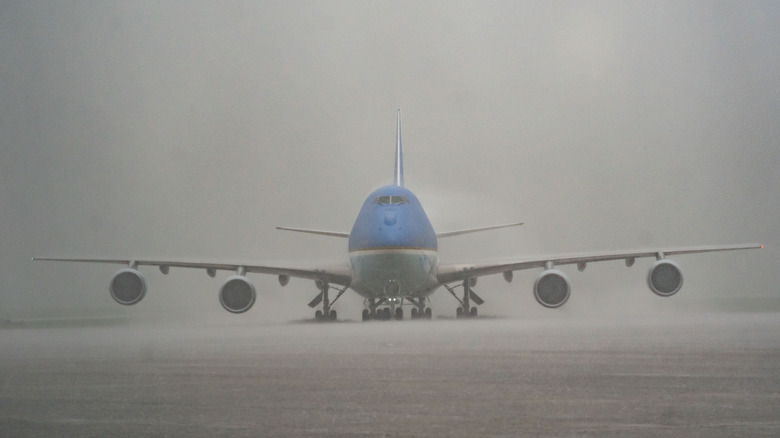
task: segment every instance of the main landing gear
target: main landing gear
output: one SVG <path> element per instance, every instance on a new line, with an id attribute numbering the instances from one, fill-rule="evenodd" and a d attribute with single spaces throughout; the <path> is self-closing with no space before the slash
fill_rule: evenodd
<path id="1" fill-rule="evenodd" d="M 408 299 L 413 305 L 411 312 L 411 319 L 432 319 L 432 311 L 430 307 L 426 307 L 426 301 L 428 301 L 426 297 L 422 297 L 415 299 L 410 298 Z"/>
<path id="2" fill-rule="evenodd" d="M 472 288 L 476 283 L 476 278 L 471 279 L 465 279 L 462 284 L 452 287 L 445 284 L 444 286 L 461 305 L 456 310 L 456 318 L 476 318 L 478 315 L 478 311 L 476 306 L 472 307 L 471 302 L 477 305 L 482 305 L 485 301 L 475 293 Z M 457 295 L 454 289 L 463 286 L 463 294 L 462 298 Z"/>
<path id="3" fill-rule="evenodd" d="M 327 283 L 318 281 L 317 284 L 320 289 L 320 293 L 307 305 L 313 309 L 322 303 L 322 310 L 318 309 L 315 313 L 315 319 L 319 321 L 335 321 L 337 318 L 337 312 L 330 307 L 344 294 L 348 287 L 347 285 L 342 289 L 332 288 L 338 291 L 336 296 L 331 302 L 329 298 L 329 290 L 332 287 Z"/>
<path id="4" fill-rule="evenodd" d="M 412 304 L 411 319 L 431 318 L 432 314 L 430 307 L 426 307 L 426 303 L 427 299 L 423 297 L 419 298 L 400 298 L 393 297 L 389 298 L 382 298 L 378 299 L 370 298 L 366 300 L 366 307 L 362 313 L 362 321 L 377 320 L 388 320 L 392 319 L 399 320 L 403 320 L 404 316 L 403 308 L 404 300 L 408 301 Z"/>

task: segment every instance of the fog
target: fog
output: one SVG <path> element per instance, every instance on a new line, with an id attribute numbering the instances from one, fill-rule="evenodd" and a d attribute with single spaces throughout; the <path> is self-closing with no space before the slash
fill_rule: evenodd
<path id="1" fill-rule="evenodd" d="M 402 323 L 270 324 L 263 322 L 244 324 L 110 327 L 57 330 L 2 330 L 0 340 L 3 390 L 0 394 L 0 425 L 7 436 L 243 436 L 302 437 L 377 436 L 462 437 L 485 436 L 593 436 L 604 437 L 777 436 L 780 426 L 777 417 L 780 320 L 776 313 L 732 314 L 674 317 L 640 317 L 629 320 L 484 319 L 469 321 L 406 321 Z"/>
<path id="2" fill-rule="evenodd" d="M 222 321 L 298 320 L 313 315 L 306 304 L 317 292 L 312 282 L 294 279 L 283 289 L 272 276 L 251 275 L 258 289 L 258 305 L 242 316 L 230 315 L 219 306 L 216 292 L 226 273 L 211 279 L 204 272 L 173 268 L 168 276 L 146 267 L 150 291 L 140 304 L 127 308 L 115 304 L 106 289 L 116 266 L 29 261 L 31 256 L 145 258 L 309 264 L 346 262 L 345 240 L 277 231 L 276 225 L 348 231 L 367 193 L 392 179 L 396 107 L 403 113 L 406 184 L 421 200 L 438 232 L 522 220 L 525 226 L 441 240 L 442 263 L 588 251 L 759 242 L 765 250 L 675 257 L 686 275 L 683 290 L 670 300 L 652 296 L 645 284 L 648 259 L 628 270 L 621 261 L 591 264 L 585 272 L 565 268 L 574 286 L 571 300 L 556 313 L 539 307 L 530 292 L 536 272 L 518 272 L 510 285 L 499 276 L 481 279 L 476 289 L 487 301 L 480 314 L 491 316 L 565 318 L 582 315 L 606 317 L 657 312 L 779 309 L 780 257 L 777 252 L 780 206 L 780 5 L 776 2 L 215 2 L 7 2 L 0 8 L 0 319 L 91 317 L 194 318 Z M 347 293 L 336 306 L 340 317 L 358 319 L 363 299 Z M 432 298 L 435 315 L 453 315 L 456 302 L 442 289 Z"/>

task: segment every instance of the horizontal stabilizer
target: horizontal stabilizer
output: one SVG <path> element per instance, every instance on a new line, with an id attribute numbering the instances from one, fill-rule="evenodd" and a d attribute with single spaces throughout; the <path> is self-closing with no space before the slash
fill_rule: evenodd
<path id="1" fill-rule="evenodd" d="M 483 227 L 461 230 L 442 233 L 438 233 L 437 236 L 439 238 L 448 237 L 465 234 L 484 231 L 524 225 L 522 222 L 508 224 L 498 225 Z"/>
<path id="2" fill-rule="evenodd" d="M 313 234 L 324 235 L 328 236 L 348 238 L 350 233 L 328 231 L 316 230 L 295 228 L 285 227 L 281 227 L 277 226 L 276 229 L 281 230 L 299 232 Z"/>

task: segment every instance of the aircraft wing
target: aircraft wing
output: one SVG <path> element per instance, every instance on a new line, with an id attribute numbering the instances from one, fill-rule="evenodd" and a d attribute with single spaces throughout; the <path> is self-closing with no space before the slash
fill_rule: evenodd
<path id="1" fill-rule="evenodd" d="M 242 267 L 247 273 L 259 273 L 323 281 L 328 283 L 346 286 L 351 283 L 351 275 L 348 266 L 323 268 L 304 268 L 261 265 L 250 263 L 222 263 L 166 260 L 142 259 L 108 259 L 86 258 L 65 258 L 33 257 L 32 259 L 38 261 L 59 261 L 116 264 L 130 266 L 158 266 L 163 273 L 167 273 L 170 267 L 174 267 L 204 269 L 212 278 L 218 270 L 238 272 Z"/>
<path id="2" fill-rule="evenodd" d="M 764 248 L 759 244 L 738 244 L 731 245 L 687 247 L 679 248 L 623 251 L 598 252 L 564 255 L 552 255 L 513 260 L 472 264 L 444 264 L 439 266 L 437 278 L 439 282 L 443 284 L 462 281 L 469 278 L 536 268 L 543 268 L 550 262 L 553 266 L 577 264 L 580 269 L 584 269 L 587 263 L 614 260 L 624 260 L 628 266 L 632 266 L 636 258 L 653 257 L 663 257 L 673 255 Z"/>

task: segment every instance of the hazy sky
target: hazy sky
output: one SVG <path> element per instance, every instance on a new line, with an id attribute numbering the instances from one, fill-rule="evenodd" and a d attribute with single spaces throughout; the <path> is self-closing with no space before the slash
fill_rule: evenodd
<path id="1" fill-rule="evenodd" d="M 731 303 L 780 296 L 780 238 L 780 2 L 404 2 L 1 1 L 0 16 L 0 318 L 84 315 L 211 315 L 258 320 L 283 311 L 294 317 L 310 316 L 306 303 L 317 293 L 310 281 L 294 280 L 283 290 L 274 277 L 254 275 L 259 305 L 243 316 L 228 315 L 218 304 L 217 289 L 227 274 L 211 279 L 200 271 L 174 270 L 167 276 L 146 268 L 150 291 L 140 304 L 127 309 L 113 302 L 106 287 L 117 266 L 30 262 L 29 256 L 158 257 L 221 261 L 346 263 L 346 240 L 275 231 L 277 225 L 348 231 L 366 194 L 392 180 L 396 108 L 403 110 L 406 186 L 417 193 L 438 231 L 523 220 L 523 228 L 452 238 L 439 243 L 443 262 L 600 250 L 759 242 L 769 247 L 763 251 L 676 257 L 685 272 L 684 290 L 670 301 L 654 297 L 644 286 L 648 259 L 627 270 L 620 262 L 591 265 L 583 274 L 567 268 L 575 290 L 561 314 L 575 314 L 590 303 L 605 314 L 632 311 L 641 306 L 702 306 L 725 299 Z M 540 312 L 530 290 L 536 272 L 517 273 L 511 286 L 498 277 L 482 279 L 477 289 L 496 313 Z M 440 290 L 434 302 L 434 313 L 453 313 L 457 302 Z M 356 319 L 363 299 L 354 294 L 344 297 L 342 312 Z"/>

